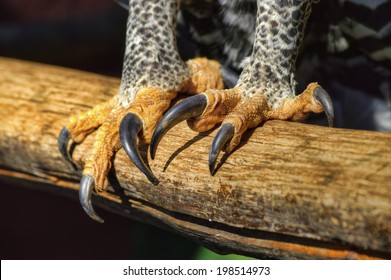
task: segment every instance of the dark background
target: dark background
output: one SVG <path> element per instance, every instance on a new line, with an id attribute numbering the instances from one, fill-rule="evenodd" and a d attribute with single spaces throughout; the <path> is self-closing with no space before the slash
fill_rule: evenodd
<path id="1" fill-rule="evenodd" d="M 145 224 L 140 223 L 97 209 L 105 220 L 105 224 L 100 224 L 90 219 L 83 211 L 78 201 L 77 193 L 73 198 L 69 198 L 25 188 L 15 183 L 0 182 L 0 259 L 175 259 L 212 258 L 219 257 L 208 252 L 196 244 L 180 236 Z M 110 0 L 0 0 L 0 56 L 11 57 L 75 68 L 97 73 L 120 77 L 122 69 L 127 11 Z"/>
<path id="2" fill-rule="evenodd" d="M 97 209 L 106 222 L 102 225 L 92 221 L 81 209 L 77 197 L 68 198 L 24 188 L 16 183 L 0 183 L 0 258 L 6 259 L 175 259 L 210 258 L 222 258 L 212 254 L 196 244 L 177 235 L 105 212 L 101 209 Z M 0 0 L 0 56 L 10 57 L 68 67 L 117 77 L 121 76 L 124 48 L 127 12 L 111 0 Z M 333 99 L 336 113 L 335 126 L 356 129 L 381 130 L 385 127 L 389 129 L 391 121 L 390 96 L 380 94 L 378 88 L 383 82 L 373 69 L 341 67 L 340 62 L 344 60 L 344 53 L 337 57 L 325 53 L 325 45 L 314 43 L 308 45 L 304 55 L 299 56 L 298 78 L 299 89 L 303 89 L 309 82 L 316 80 L 327 89 Z M 315 6 L 314 12 L 311 18 L 322 22 L 324 17 L 328 18 L 333 13 L 327 12 L 320 4 Z M 313 42 L 322 37 L 323 32 L 310 25 Z M 314 123 L 325 123 L 324 115 L 320 114 L 313 117 Z M 320 1 L 326 5 L 330 1 Z M 310 35 L 307 42 L 311 42 Z"/>

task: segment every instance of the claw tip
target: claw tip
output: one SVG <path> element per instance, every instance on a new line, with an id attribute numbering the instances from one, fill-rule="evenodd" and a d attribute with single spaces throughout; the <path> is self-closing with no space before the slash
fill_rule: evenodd
<path id="1" fill-rule="evenodd" d="M 89 217 L 98 222 L 102 223 L 105 221 L 97 215 L 92 205 L 91 198 L 94 183 L 94 179 L 90 176 L 86 175 L 83 175 L 80 182 L 79 198 L 81 205 L 84 210 L 89 216 Z"/>
<path id="2" fill-rule="evenodd" d="M 212 176 L 214 175 L 216 170 L 215 169 L 216 162 L 219 154 L 233 137 L 234 135 L 234 127 L 231 123 L 227 123 L 222 125 L 220 129 L 216 135 L 213 141 L 209 156 L 209 169 Z"/>
<path id="3" fill-rule="evenodd" d="M 331 127 L 333 126 L 334 116 L 334 110 L 333 103 L 329 95 L 323 88 L 319 87 L 315 89 L 314 94 L 315 99 L 321 104 L 327 117 L 328 122 L 328 126 Z"/>
<path id="4" fill-rule="evenodd" d="M 153 185 L 157 186 L 160 182 L 157 178 L 153 177 L 155 178 L 149 178 L 150 181 Z"/>

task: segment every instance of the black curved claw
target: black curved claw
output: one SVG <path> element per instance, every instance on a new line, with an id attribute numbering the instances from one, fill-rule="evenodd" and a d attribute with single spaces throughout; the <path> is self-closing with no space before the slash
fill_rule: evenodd
<path id="1" fill-rule="evenodd" d="M 323 88 L 319 87 L 315 89 L 313 94 L 315 98 L 323 107 L 327 117 L 328 121 L 329 127 L 332 127 L 333 126 L 334 116 L 334 109 L 332 101 L 329 95 Z"/>
<path id="2" fill-rule="evenodd" d="M 169 109 L 159 122 L 156 127 L 152 136 L 150 147 L 150 154 L 152 159 L 154 159 L 158 145 L 163 136 L 173 127 L 180 122 L 188 119 L 197 117 L 201 115 L 204 111 L 207 105 L 207 97 L 201 94 L 190 97 L 186 99 Z"/>
<path id="3" fill-rule="evenodd" d="M 93 205 L 92 207 L 91 197 L 94 185 L 94 180 L 91 176 L 85 175 L 83 175 L 80 182 L 79 197 L 79 198 L 81 205 L 86 213 L 94 220 L 103 224 L 104 220 L 98 216 L 94 210 Z"/>
<path id="4" fill-rule="evenodd" d="M 120 127 L 120 139 L 123 147 L 125 151 L 134 164 L 145 174 L 149 181 L 155 185 L 159 184 L 159 180 L 154 176 L 152 172 L 147 166 L 141 157 L 138 149 L 137 138 L 138 134 L 143 126 L 142 120 L 136 115 L 132 113 L 128 113 L 121 122 Z"/>
<path id="5" fill-rule="evenodd" d="M 214 170 L 217 159 L 219 154 L 226 144 L 231 140 L 234 135 L 234 127 L 231 123 L 227 123 L 222 125 L 215 137 L 212 144 L 209 156 L 209 169 L 212 176 L 214 175 Z"/>
<path id="6" fill-rule="evenodd" d="M 75 163 L 73 162 L 68 149 L 68 144 L 71 138 L 70 132 L 68 128 L 64 126 L 59 135 L 57 145 L 58 143 L 58 148 L 65 160 L 72 164 L 72 166 L 76 169 Z"/>
<path id="7" fill-rule="evenodd" d="M 71 161 L 71 158 L 68 150 L 67 147 L 71 137 L 70 138 L 70 133 L 67 127 L 63 127 L 59 135 L 57 145 L 58 143 L 58 148 L 63 157 L 68 161 Z"/>

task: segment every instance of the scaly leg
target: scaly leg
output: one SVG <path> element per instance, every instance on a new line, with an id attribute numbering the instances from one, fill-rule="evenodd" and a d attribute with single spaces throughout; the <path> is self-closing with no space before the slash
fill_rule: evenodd
<path id="1" fill-rule="evenodd" d="M 218 155 L 222 149 L 229 153 L 240 143 L 242 135 L 247 129 L 258 126 L 262 122 L 270 119 L 293 120 L 302 120 L 311 112 L 318 113 L 325 111 L 331 126 L 333 121 L 333 107 L 329 95 L 316 83 L 311 83 L 304 92 L 297 96 L 295 94 L 296 83 L 294 79 L 295 63 L 306 22 L 311 10 L 312 1 L 258 0 L 256 31 L 252 54 L 240 76 L 238 83 L 234 88 L 226 90 L 209 90 L 199 95 L 191 97 L 171 108 L 163 117 L 157 126 L 152 138 L 150 149 L 151 157 L 154 158 L 158 144 L 165 133 L 177 123 L 186 119 L 193 130 L 201 132 L 211 129 L 217 124 L 222 124 L 212 144 L 209 159 L 210 172 L 213 174 Z"/>

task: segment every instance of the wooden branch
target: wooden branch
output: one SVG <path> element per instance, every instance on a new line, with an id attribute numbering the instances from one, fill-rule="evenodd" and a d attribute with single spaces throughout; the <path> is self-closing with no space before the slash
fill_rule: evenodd
<path id="1" fill-rule="evenodd" d="M 328 128 L 288 122 L 270 121 L 247 135 L 243 145 L 228 157 L 222 159 L 223 163 L 215 176 L 210 176 L 207 165 L 209 147 L 215 132 L 200 135 L 191 131 L 184 123 L 175 128 L 162 140 L 155 160 L 148 159 L 151 168 L 161 181 L 160 186 L 152 186 L 132 164 L 121 149 L 114 159 L 114 172 L 110 176 L 112 191 L 93 198 L 94 204 L 126 216 L 154 224 L 182 234 L 220 252 L 226 253 L 233 252 L 257 257 L 290 258 L 391 258 L 391 135 L 386 133 Z M 57 149 L 57 136 L 69 116 L 84 111 L 116 94 L 120 80 L 87 73 L 51 66 L 0 58 L 0 180 L 21 180 L 34 187 L 39 186 L 33 182 L 47 183 L 45 189 L 60 193 L 70 193 L 75 196 L 81 171 L 75 172 L 69 164 L 63 160 Z M 74 149 L 73 158 L 82 163 L 92 147 L 93 137 L 88 137 L 85 142 Z M 143 155 L 147 158 L 147 147 L 142 147 Z"/>

